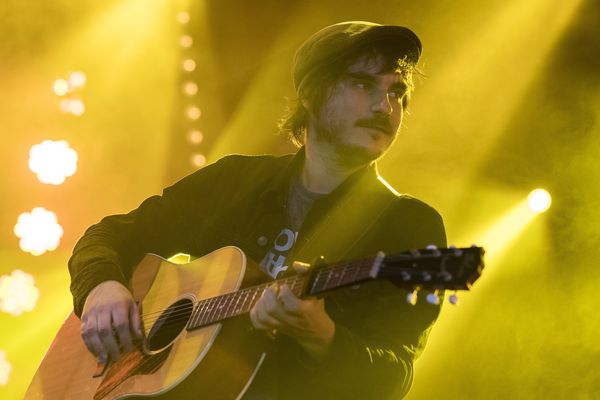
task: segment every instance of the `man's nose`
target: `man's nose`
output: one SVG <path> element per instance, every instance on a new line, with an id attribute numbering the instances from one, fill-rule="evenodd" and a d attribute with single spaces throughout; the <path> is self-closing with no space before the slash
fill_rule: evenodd
<path id="1" fill-rule="evenodd" d="M 392 103 L 390 99 L 389 93 L 382 91 L 377 91 L 377 93 L 374 93 L 373 100 L 371 108 L 373 112 L 375 112 L 389 115 L 392 113 L 393 109 Z"/>

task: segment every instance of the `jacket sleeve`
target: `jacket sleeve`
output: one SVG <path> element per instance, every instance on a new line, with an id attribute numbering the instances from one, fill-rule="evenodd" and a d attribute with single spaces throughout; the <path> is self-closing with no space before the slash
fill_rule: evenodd
<path id="1" fill-rule="evenodd" d="M 87 296 L 92 289 L 103 281 L 116 280 L 127 286 L 134 266 L 149 252 L 168 257 L 185 247 L 185 243 L 191 239 L 190 230 L 195 222 L 203 223 L 202 213 L 212 200 L 211 190 L 220 179 L 230 162 L 224 159 L 192 174 L 164 190 L 161 196 L 156 195 L 147 199 L 136 209 L 126 214 L 105 217 L 98 223 L 88 228 L 76 245 L 68 264 L 71 277 L 71 290 L 73 297 L 75 314 L 80 316 Z"/>
<path id="2" fill-rule="evenodd" d="M 406 303 L 407 292 L 386 281 L 375 281 L 364 285 L 360 290 L 347 289 L 341 293 L 331 295 L 331 302 L 341 304 L 353 318 L 336 318 L 331 314 L 336 326 L 336 332 L 327 357 L 321 364 L 312 364 L 305 355 L 299 357 L 305 360 L 302 364 L 307 374 L 312 377 L 324 398 L 399 399 L 408 394 L 413 378 L 413 363 L 422 351 L 434 322 L 439 314 L 440 306 L 428 304 L 424 298 L 420 298 L 416 306 L 411 306 Z M 423 248 L 430 244 L 440 247 L 446 247 L 446 238 L 442 218 L 432 209 L 428 209 L 433 211 L 419 217 L 419 224 L 410 234 L 412 238 L 411 248 Z M 382 249 L 390 252 L 394 245 L 392 238 L 379 237 Z"/>

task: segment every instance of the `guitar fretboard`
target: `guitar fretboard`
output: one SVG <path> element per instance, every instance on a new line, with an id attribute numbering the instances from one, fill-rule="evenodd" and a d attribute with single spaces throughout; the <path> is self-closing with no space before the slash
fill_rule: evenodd
<path id="1" fill-rule="evenodd" d="M 314 296 L 341 287 L 355 284 L 375 278 L 383 259 L 383 254 L 374 258 L 339 263 L 319 268 L 314 272 L 282 279 L 203 300 L 197 302 L 186 329 L 192 330 L 249 312 L 268 287 L 274 283 L 288 285 L 293 293 L 299 297 Z"/>

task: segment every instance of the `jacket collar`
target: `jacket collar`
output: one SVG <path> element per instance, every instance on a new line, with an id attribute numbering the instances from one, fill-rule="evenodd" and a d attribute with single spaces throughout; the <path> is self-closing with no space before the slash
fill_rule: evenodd
<path id="1" fill-rule="evenodd" d="M 282 166 L 278 172 L 274 175 L 271 182 L 260 195 L 260 202 L 266 206 L 278 206 L 285 207 L 291 181 L 295 177 L 299 175 L 305 160 L 305 152 L 304 146 L 299 149 L 297 153 L 282 157 L 283 161 Z M 329 194 L 323 197 L 333 200 L 342 196 L 355 188 L 368 191 L 369 183 L 376 182 L 378 177 L 377 163 L 373 162 L 357 171 L 351 175 Z"/>

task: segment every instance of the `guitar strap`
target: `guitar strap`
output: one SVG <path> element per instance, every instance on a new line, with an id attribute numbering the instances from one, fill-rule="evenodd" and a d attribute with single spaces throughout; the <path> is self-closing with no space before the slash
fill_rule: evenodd
<path id="1" fill-rule="evenodd" d="M 350 253 L 355 246 L 369 231 L 391 205 L 395 198 L 384 186 L 383 182 L 378 182 L 376 190 L 363 190 L 359 187 L 348 191 L 329 211 L 316 226 L 306 233 L 305 237 L 299 239 L 292 259 L 307 262 L 312 262 L 319 257 L 324 256 L 326 262 L 330 263 L 347 259 Z"/>

